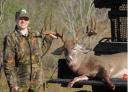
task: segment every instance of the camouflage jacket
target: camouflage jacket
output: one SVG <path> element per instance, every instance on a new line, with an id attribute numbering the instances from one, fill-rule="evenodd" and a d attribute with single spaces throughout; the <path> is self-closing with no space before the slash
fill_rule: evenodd
<path id="1" fill-rule="evenodd" d="M 31 80 L 32 76 L 37 76 L 33 74 L 32 70 L 34 66 L 40 67 L 41 59 L 41 58 L 47 51 L 51 45 L 52 41 L 52 39 L 51 37 L 42 35 L 29 31 L 29 35 L 28 36 L 24 36 L 20 34 L 17 30 L 15 30 L 7 35 L 4 40 L 4 46 L 3 61 L 5 73 L 8 83 L 10 87 L 16 85 L 22 84 L 26 83 L 27 86 L 28 81 Z M 16 83 L 19 81 L 19 84 Z M 36 72 L 38 72 L 37 70 Z"/>

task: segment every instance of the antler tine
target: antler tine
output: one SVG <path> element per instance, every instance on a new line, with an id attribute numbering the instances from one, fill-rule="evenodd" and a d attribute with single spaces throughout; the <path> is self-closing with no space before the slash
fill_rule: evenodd
<path id="1" fill-rule="evenodd" d="M 52 24 L 52 14 L 51 12 L 50 19 L 50 30 L 51 32 Z"/>
<path id="2" fill-rule="evenodd" d="M 62 34 L 58 33 L 56 29 L 56 36 L 59 37 L 62 41 L 63 42 L 64 42 L 63 35 L 63 31 Z"/>
<path id="3" fill-rule="evenodd" d="M 44 20 L 44 22 L 43 26 L 41 30 L 41 34 L 44 32 L 42 31 L 46 31 L 46 25 L 47 15 Z"/>
<path id="4" fill-rule="evenodd" d="M 76 27 L 75 33 L 76 35 L 76 40 L 78 40 L 80 35 L 80 27 Z"/>
<path id="5" fill-rule="evenodd" d="M 44 20 L 44 28 L 45 32 L 47 28 L 46 24 L 47 18 L 47 15 Z"/>
<path id="6" fill-rule="evenodd" d="M 61 39 L 62 37 L 61 41 L 62 40 L 63 43 L 64 41 L 64 31 L 62 31 Z"/>
<path id="7" fill-rule="evenodd" d="M 90 24 L 91 22 L 90 27 L 90 28 L 88 32 L 87 31 L 88 35 L 89 36 L 95 35 L 98 34 L 94 31 L 96 31 L 96 22 L 95 17 L 91 17 Z"/>

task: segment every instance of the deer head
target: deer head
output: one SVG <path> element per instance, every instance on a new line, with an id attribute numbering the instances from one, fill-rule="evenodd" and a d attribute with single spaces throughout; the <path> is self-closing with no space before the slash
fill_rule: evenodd
<path id="1" fill-rule="evenodd" d="M 58 37 L 60 37 L 63 43 L 63 46 L 60 47 L 55 50 L 52 54 L 57 55 L 62 55 L 60 54 L 64 53 L 65 57 L 67 60 L 69 64 L 70 65 L 71 65 L 78 62 L 78 57 L 82 54 L 84 54 L 88 52 L 90 50 L 88 50 L 82 45 L 78 43 L 80 37 L 79 33 L 80 35 L 79 30 L 81 29 L 77 29 L 75 32 L 75 34 L 76 34 L 74 38 L 67 38 L 63 36 L 65 35 L 61 34 L 61 36 L 58 32 L 57 35 L 58 33 Z"/>

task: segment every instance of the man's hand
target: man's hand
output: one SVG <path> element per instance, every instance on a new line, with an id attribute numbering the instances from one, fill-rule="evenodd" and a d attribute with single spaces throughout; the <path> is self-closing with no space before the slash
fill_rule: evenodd
<path id="1" fill-rule="evenodd" d="M 44 35 L 48 35 L 53 38 L 56 39 L 57 39 L 57 37 L 56 32 L 52 32 L 47 31 L 43 32 Z"/>
<path id="2" fill-rule="evenodd" d="M 12 92 L 18 92 L 19 87 L 17 86 L 13 86 L 12 88 Z"/>

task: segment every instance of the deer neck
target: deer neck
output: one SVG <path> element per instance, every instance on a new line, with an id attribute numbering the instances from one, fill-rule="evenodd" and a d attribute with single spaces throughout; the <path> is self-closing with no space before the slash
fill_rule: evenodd
<path id="1" fill-rule="evenodd" d="M 73 72 L 77 72 L 77 71 L 79 68 L 80 67 L 80 63 L 75 62 L 72 62 L 68 63 L 68 64 L 70 68 Z"/>

